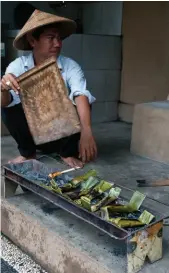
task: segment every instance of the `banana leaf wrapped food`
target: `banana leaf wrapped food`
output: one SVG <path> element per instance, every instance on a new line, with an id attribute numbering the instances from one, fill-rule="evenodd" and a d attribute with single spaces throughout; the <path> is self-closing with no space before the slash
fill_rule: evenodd
<path id="1" fill-rule="evenodd" d="M 114 213 L 112 214 L 117 215 L 120 213 L 122 214 L 127 213 L 129 213 L 138 211 L 143 202 L 146 196 L 136 190 L 132 196 L 128 204 L 124 205 L 120 204 L 115 204 L 102 207 L 101 212 L 102 217 L 106 220 L 109 221 L 110 217 L 109 216 L 110 213 Z"/>
<path id="2" fill-rule="evenodd" d="M 80 199 L 78 199 L 74 200 L 75 203 L 81 206 L 84 206 L 85 208 L 84 202 L 82 202 L 83 198 L 82 194 L 86 193 L 86 189 L 88 191 L 90 189 L 91 189 L 89 194 L 86 195 L 87 201 L 86 199 L 87 203 L 89 198 L 90 202 L 92 199 L 97 198 L 101 199 L 101 197 L 105 191 L 106 191 L 112 188 L 113 186 L 113 184 L 106 181 L 102 180 L 99 182 L 95 184 L 97 185 L 93 187 L 93 183 L 91 180 L 84 183 L 83 181 L 81 185 L 83 190 L 80 194 L 80 190 L 79 193 L 79 195 Z M 74 193 L 74 195 L 76 191 L 75 189 Z M 73 196 L 73 191 L 72 193 L 72 198 Z M 69 192 L 68 195 L 70 194 Z M 87 206 L 88 208 L 88 205 Z"/>
<path id="3" fill-rule="evenodd" d="M 107 191 L 100 193 L 96 194 L 96 192 L 97 191 L 92 191 L 94 192 L 95 192 L 95 195 L 92 195 L 92 192 L 91 193 L 90 195 L 84 196 L 81 197 L 81 202 L 82 206 L 90 211 L 94 212 L 96 211 L 102 206 L 108 202 L 111 202 L 115 200 L 119 197 L 121 190 L 119 187 L 112 188 L 112 187 L 108 190 L 106 190 L 106 186 L 104 189 Z"/>
<path id="4" fill-rule="evenodd" d="M 139 210 L 141 205 L 144 200 L 145 196 L 141 193 L 137 192 L 135 192 L 132 197 L 130 201 L 127 205 L 122 205 L 116 204 L 118 205 L 105 206 L 101 208 L 101 217 L 105 220 L 115 224 L 120 227 L 122 228 L 126 228 L 142 226 L 146 224 L 148 224 L 154 219 L 154 215 L 153 215 L 149 212 L 145 210 L 142 212 Z"/>
<path id="5" fill-rule="evenodd" d="M 108 209 L 109 208 L 105 207 L 101 209 L 101 217 L 105 220 L 115 224 L 120 227 L 125 228 L 135 227 L 147 225 L 154 219 L 154 215 L 153 215 L 149 212 L 145 210 L 143 212 L 139 211 L 136 213 L 131 213 L 127 214 L 125 213 L 121 213 L 113 214 L 109 213 Z"/>
<path id="6" fill-rule="evenodd" d="M 111 189 L 113 187 L 114 183 L 111 183 L 104 180 L 102 180 L 99 182 L 100 183 L 96 185 L 91 192 L 91 196 L 92 194 L 94 197 L 95 193 L 97 195 L 98 193 L 102 194 L 100 193 L 106 192 L 106 191 Z"/>
<path id="7" fill-rule="evenodd" d="M 94 170 L 90 170 L 85 174 L 81 176 L 79 176 L 75 178 L 69 177 L 69 176 L 64 174 L 57 176 L 56 176 L 50 180 L 50 183 L 46 186 L 44 186 L 50 190 L 52 190 L 57 193 L 62 194 L 70 191 L 77 188 L 83 182 L 84 182 L 88 181 L 91 176 L 93 177 L 97 176 L 97 172 Z"/>
<path id="8" fill-rule="evenodd" d="M 96 177 L 97 175 L 97 174 L 96 170 L 91 170 L 89 171 L 85 174 L 81 176 L 76 177 L 71 180 L 71 184 L 76 188 L 81 182 L 86 181 L 91 177 Z"/>
<path id="9" fill-rule="evenodd" d="M 111 222 L 122 228 L 128 228 L 135 227 L 144 226 L 145 224 L 137 220 L 130 220 L 121 218 L 117 218 L 113 219 L 112 217 Z"/>
<path id="10" fill-rule="evenodd" d="M 155 216 L 146 210 L 145 209 L 138 219 L 139 221 L 147 225 L 150 223 L 151 223 L 151 222 L 155 217 Z"/>
<path id="11" fill-rule="evenodd" d="M 118 204 L 110 205 L 108 207 L 109 210 L 113 212 L 134 212 L 138 210 L 139 210 L 139 209 L 143 202 L 146 196 L 143 194 L 137 191 L 132 195 L 132 196 L 129 203 L 125 205 Z"/>
<path id="12" fill-rule="evenodd" d="M 91 170 L 84 175 L 72 178 L 67 175 L 60 175 L 52 178 L 46 187 L 51 190 L 65 197 L 67 200 L 72 201 L 79 206 L 83 207 L 92 212 L 96 212 L 101 214 L 102 219 L 110 222 L 122 228 L 134 228 L 148 224 L 154 219 L 154 215 L 149 212 L 145 210 L 141 212 L 140 208 L 145 198 L 145 195 L 137 191 L 133 195 L 128 203 L 122 202 L 119 197 L 121 190 L 119 187 L 115 187 L 113 183 L 108 182 L 104 180 L 100 180 L 97 176 L 97 172 L 95 170 Z"/>
<path id="13" fill-rule="evenodd" d="M 81 196 L 86 195 L 91 191 L 94 186 L 95 188 L 95 185 L 99 183 L 99 179 L 96 177 L 91 176 L 85 181 L 81 181 L 81 183 L 74 189 L 75 188 L 71 188 L 73 189 L 65 194 L 70 197 L 73 200 L 79 199 Z"/>
<path id="14" fill-rule="evenodd" d="M 119 218 L 119 219 L 118 223 L 116 218 L 115 221 L 115 223 L 119 226 L 123 228 L 128 228 L 133 227 L 142 226 L 150 224 L 152 220 L 153 220 L 155 216 L 153 215 L 149 212 L 145 210 L 143 212 L 138 219 L 138 220 L 131 219 L 127 219 Z"/>

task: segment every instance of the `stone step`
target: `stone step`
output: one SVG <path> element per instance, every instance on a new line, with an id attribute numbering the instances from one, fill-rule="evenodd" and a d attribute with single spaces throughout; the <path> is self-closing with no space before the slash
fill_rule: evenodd
<path id="1" fill-rule="evenodd" d="M 160 102 L 154 102 L 139 104 L 135 106 L 134 114 L 132 131 L 131 150 L 132 153 L 152 159 L 164 163 L 169 164 L 169 102 L 168 100 Z"/>
<path id="2" fill-rule="evenodd" d="M 2 200 L 2 232 L 24 251 L 28 254 L 48 272 L 55 273 L 123 273 L 126 266 L 126 264 L 124 260 L 125 250 L 122 250 L 121 242 L 117 247 L 115 241 L 95 228 L 60 209 L 50 203 L 31 193 L 27 193 L 25 194 L 21 194 Z M 117 255 L 117 256 L 113 254 L 114 251 Z"/>
<path id="3" fill-rule="evenodd" d="M 168 253 L 166 241 L 168 237 L 167 228 L 165 226 L 164 242 L 166 246 L 164 254 L 164 260 L 151 264 L 145 264 L 145 257 L 148 256 L 151 262 L 158 260 L 162 257 L 162 237 L 156 235 L 161 227 L 161 222 L 155 225 L 140 232 L 126 240 L 115 240 L 94 227 L 70 214 L 36 195 L 31 193 L 25 193 L 12 196 L 2 200 L 1 205 L 1 216 L 2 222 L 1 229 L 3 234 L 5 235 L 26 253 L 29 255 L 49 273 L 126 273 L 124 272 L 132 273 L 137 272 L 142 268 L 142 273 L 146 273 L 152 271 L 158 273 L 161 265 L 167 270 Z M 154 242 L 149 236 L 154 233 Z M 135 244 L 135 248 L 133 250 L 133 244 Z M 144 244 L 141 240 L 145 241 L 145 246 Z M 142 250 L 142 243 L 144 246 Z"/>

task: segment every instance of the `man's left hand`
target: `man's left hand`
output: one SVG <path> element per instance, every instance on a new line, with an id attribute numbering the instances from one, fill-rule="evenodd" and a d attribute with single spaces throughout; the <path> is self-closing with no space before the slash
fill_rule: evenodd
<path id="1" fill-rule="evenodd" d="M 81 136 L 79 144 L 79 159 L 80 157 L 83 163 L 89 162 L 93 160 L 97 157 L 97 148 L 95 140 L 92 133 L 91 129 L 82 129 L 81 134 Z"/>

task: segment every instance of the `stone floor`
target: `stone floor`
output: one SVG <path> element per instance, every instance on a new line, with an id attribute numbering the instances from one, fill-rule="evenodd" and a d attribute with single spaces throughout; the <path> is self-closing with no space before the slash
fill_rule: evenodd
<path id="1" fill-rule="evenodd" d="M 4 273 L 48 273 L 44 270 L 29 257 L 29 256 L 22 252 L 23 251 L 16 246 L 10 241 L 5 237 L 2 234 L 1 236 L 1 247 L 2 251 L 1 256 L 2 254 L 1 263 L 1 272 Z"/>
<path id="2" fill-rule="evenodd" d="M 127 124 L 119 122 L 113 122 L 115 123 L 99 124 L 94 126 L 94 132 L 98 145 L 98 149 L 99 153 L 97 161 L 88 165 L 83 169 L 94 168 L 98 171 L 100 176 L 107 180 L 113 181 L 122 186 L 133 189 L 133 190 L 138 189 L 136 183 L 136 179 L 144 179 L 152 181 L 165 178 L 169 178 L 169 166 L 144 158 L 143 158 L 130 154 L 130 148 L 131 126 Z M 162 272 L 167 273 L 169 265 L 169 239 L 168 235 L 169 227 L 166 225 L 164 233 L 164 243 L 165 247 L 164 252 L 164 258 L 143 271 L 147 273 L 153 271 L 156 273 Z M 166 205 L 163 207 L 164 213 L 168 213 L 169 199 L 169 187 L 158 187 L 156 188 L 139 188 L 139 190 L 145 193 L 149 197 Z M 6 163 L 11 158 L 18 154 L 14 141 L 9 137 L 2 137 L 2 164 Z M 160 207 L 160 203 L 157 203 L 157 208 Z M 92 240 L 91 235 L 88 240 Z M 54 160 L 52 164 L 56 164 Z"/>

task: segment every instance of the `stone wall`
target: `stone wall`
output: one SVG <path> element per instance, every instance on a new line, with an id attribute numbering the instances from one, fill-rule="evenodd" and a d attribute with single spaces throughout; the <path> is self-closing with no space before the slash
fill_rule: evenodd
<path id="1" fill-rule="evenodd" d="M 122 70 L 121 93 L 120 98 L 121 104 L 119 110 L 119 114 L 122 120 L 132 121 L 133 111 L 131 111 L 135 104 L 152 101 L 166 100 L 169 91 L 169 20 L 168 22 L 169 14 L 169 2 L 124 2 L 123 11 L 123 23 L 122 27 L 123 43 L 123 59 Z"/>
<path id="2" fill-rule="evenodd" d="M 104 122 L 117 120 L 118 114 L 118 103 L 120 95 L 121 64 L 121 42 L 122 9 L 123 3 L 122 1 L 117 2 L 117 1 L 106 2 L 100 1 L 102 2 L 94 2 L 83 4 L 82 12 L 83 24 L 83 61 L 82 66 L 84 69 L 89 88 L 96 97 L 97 101 L 93 106 L 93 122 Z"/>
<path id="3" fill-rule="evenodd" d="M 64 41 L 63 48 L 63 54 L 67 56 L 71 57 L 80 64 L 84 71 L 85 76 L 87 80 L 87 87 L 96 98 L 97 99 L 93 106 L 92 116 L 93 122 L 101 122 L 112 121 L 117 119 L 117 108 L 120 92 L 121 63 L 121 38 L 117 36 L 95 35 L 85 35 L 87 34 L 79 35 L 73 35 Z"/>

